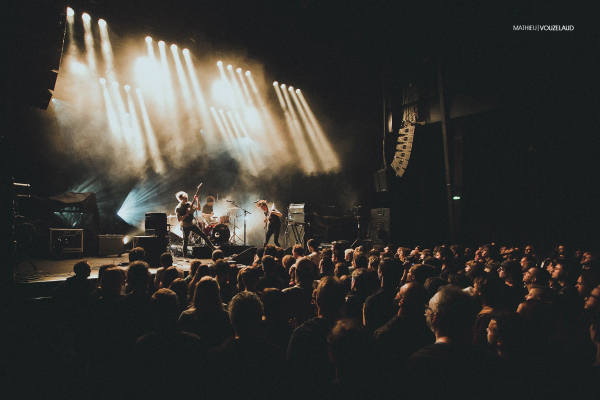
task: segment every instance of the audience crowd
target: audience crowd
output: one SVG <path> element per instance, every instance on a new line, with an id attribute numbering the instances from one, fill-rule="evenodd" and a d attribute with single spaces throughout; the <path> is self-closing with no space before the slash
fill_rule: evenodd
<path id="1" fill-rule="evenodd" d="M 214 252 L 212 264 L 193 260 L 188 274 L 173 265 L 173 257 L 167 252 L 160 257 L 161 268 L 152 276 L 141 248 L 131 250 L 129 266 L 103 265 L 96 285 L 89 279 L 91 267 L 85 260 L 74 264 L 74 275 L 58 286 L 51 297 L 54 326 L 69 343 L 51 353 L 64 359 L 39 368 L 63 368 L 72 380 L 59 398 L 199 399 L 268 398 L 288 399 L 481 398 L 599 398 L 600 354 L 600 266 L 595 251 L 571 251 L 560 245 L 549 254 L 538 254 L 533 246 L 507 247 L 491 244 L 476 248 L 444 245 L 429 249 L 399 247 L 395 245 L 348 248 L 341 241 L 321 250 L 316 240 L 308 240 L 307 250 L 296 244 L 290 254 L 272 245 L 258 249 L 252 266 L 232 266 L 218 249 Z"/>

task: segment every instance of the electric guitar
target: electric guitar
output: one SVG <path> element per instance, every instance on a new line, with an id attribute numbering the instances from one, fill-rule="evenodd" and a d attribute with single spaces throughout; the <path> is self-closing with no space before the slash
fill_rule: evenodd
<path id="1" fill-rule="evenodd" d="M 281 217 L 282 215 L 282 213 L 275 209 L 274 204 L 274 202 L 271 209 L 267 211 L 267 216 L 266 214 L 264 219 L 265 225 L 265 229 L 267 229 L 271 216 L 272 215 L 276 215 L 277 217 Z"/>
<path id="2" fill-rule="evenodd" d="M 187 218 L 190 212 L 192 211 L 193 205 L 198 199 L 197 197 L 200 189 L 203 184 L 204 183 L 200 183 L 194 196 L 191 204 L 188 208 L 187 212 L 183 215 L 178 215 L 177 217 L 180 224 L 180 228 L 183 229 L 183 225 L 185 218 Z"/>

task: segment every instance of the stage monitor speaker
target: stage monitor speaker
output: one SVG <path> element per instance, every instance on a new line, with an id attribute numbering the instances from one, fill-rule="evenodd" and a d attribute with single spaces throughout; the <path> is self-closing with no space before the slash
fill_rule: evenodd
<path id="1" fill-rule="evenodd" d="M 160 268 L 160 256 L 167 251 L 167 237 L 147 236 L 134 236 L 133 241 L 133 247 L 142 247 L 145 252 L 145 261 L 149 264 L 151 268 Z"/>
<path id="2" fill-rule="evenodd" d="M 357 249 L 355 248 L 358 247 L 362 245 L 363 243 L 361 239 L 357 239 L 351 244 L 351 248 L 353 249 Z"/>
<path id="3" fill-rule="evenodd" d="M 212 260 L 212 254 L 213 250 L 209 247 L 207 246 L 193 246 L 192 249 L 192 257 L 198 259 L 208 259 Z"/>
<path id="4" fill-rule="evenodd" d="M 249 247 L 249 248 L 236 255 L 232 257 L 232 260 L 236 261 L 236 263 L 243 265 L 249 266 L 252 265 L 255 256 L 257 251 L 257 247 Z"/>
<path id="5" fill-rule="evenodd" d="M 167 237 L 167 213 L 145 213 L 145 228 L 146 236 L 152 236 Z"/>
<path id="6" fill-rule="evenodd" d="M 386 174 L 386 170 L 382 169 L 375 172 L 374 176 L 375 182 L 375 186 L 376 192 L 386 192 L 388 191 Z"/>

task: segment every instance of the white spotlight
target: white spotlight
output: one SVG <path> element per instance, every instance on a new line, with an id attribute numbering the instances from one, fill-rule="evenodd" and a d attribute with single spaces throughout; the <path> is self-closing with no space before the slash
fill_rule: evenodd
<path id="1" fill-rule="evenodd" d="M 296 93 L 299 94 L 300 94 L 300 89 L 296 89 Z"/>
<path id="2" fill-rule="evenodd" d="M 183 49 L 182 53 L 187 56 L 188 54 L 189 56 L 189 51 L 186 47 L 185 49 Z"/>
<path id="3" fill-rule="evenodd" d="M 221 62 L 223 61 L 218 61 L 217 64 L 217 66 L 221 67 L 223 63 Z"/>
<path id="4" fill-rule="evenodd" d="M 291 85 L 288 89 L 288 90 L 293 92 L 293 90 L 294 90 L 292 86 Z"/>
<path id="5" fill-rule="evenodd" d="M 148 35 L 145 39 L 145 40 L 147 43 L 151 43 L 152 42 L 152 38 L 149 36 Z"/>
<path id="6" fill-rule="evenodd" d="M 225 113 L 223 111 L 223 109 L 219 109 L 219 113 L 221 114 Z"/>
<path id="7" fill-rule="evenodd" d="M 236 70 L 236 71 L 238 74 L 242 72 L 242 70 L 243 69 L 239 68 L 237 69 Z"/>
<path id="8" fill-rule="evenodd" d="M 82 14 L 82 18 L 85 22 L 89 22 L 91 18 L 88 13 L 84 13 Z"/>
<path id="9" fill-rule="evenodd" d="M 112 86 L 116 88 L 118 88 L 119 85 L 118 82 L 117 83 L 116 81 L 112 83 Z"/>
<path id="10" fill-rule="evenodd" d="M 129 92 L 130 90 L 130 86 L 129 85 L 125 85 L 124 88 L 126 92 Z"/>
<path id="11" fill-rule="evenodd" d="M 67 8 L 67 16 L 74 16 L 74 10 L 72 8 L 68 7 Z"/>
<path id="12" fill-rule="evenodd" d="M 278 82 L 276 81 L 274 81 L 273 84 L 274 86 L 278 86 Z"/>
<path id="13" fill-rule="evenodd" d="M 234 69 L 233 68 L 232 65 L 227 65 L 227 69 L 230 70 Z"/>
<path id="14" fill-rule="evenodd" d="M 165 45 L 165 42 L 161 40 L 161 41 L 158 42 L 158 45 L 162 47 L 166 46 Z"/>
<path id="15" fill-rule="evenodd" d="M 104 78 L 100 78 L 99 80 L 100 84 L 105 85 L 106 83 L 106 79 Z"/>
<path id="16" fill-rule="evenodd" d="M 173 44 L 170 46 L 171 50 L 176 50 L 177 49 L 177 45 L 175 44 Z"/>
<path id="17" fill-rule="evenodd" d="M 141 92 L 141 88 L 136 88 L 136 93 L 141 94 L 142 90 Z"/>
<path id="18" fill-rule="evenodd" d="M 213 106 L 214 107 L 210 107 L 211 112 L 212 111 L 215 111 L 215 107 Z"/>
<path id="19" fill-rule="evenodd" d="M 250 71 L 246 71 L 245 75 L 248 76 L 252 75 L 251 74 Z"/>
<path id="20" fill-rule="evenodd" d="M 106 21 L 102 19 L 101 18 L 98 22 L 98 25 L 101 27 L 105 27 L 106 25 Z"/>
<path id="21" fill-rule="evenodd" d="M 283 89 L 287 88 L 286 87 L 285 83 L 284 85 L 283 83 L 280 87 Z"/>

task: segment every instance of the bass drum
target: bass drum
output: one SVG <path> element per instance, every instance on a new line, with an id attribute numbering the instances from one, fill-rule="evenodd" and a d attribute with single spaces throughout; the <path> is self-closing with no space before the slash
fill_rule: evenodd
<path id="1" fill-rule="evenodd" d="M 229 228 L 225 225 L 224 224 L 220 224 L 215 226 L 212 230 L 211 238 L 212 242 L 219 244 L 224 244 L 228 242 L 229 242 L 230 236 L 230 232 Z"/>

